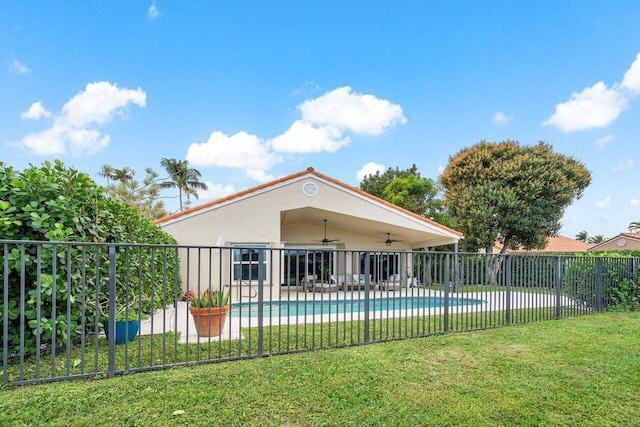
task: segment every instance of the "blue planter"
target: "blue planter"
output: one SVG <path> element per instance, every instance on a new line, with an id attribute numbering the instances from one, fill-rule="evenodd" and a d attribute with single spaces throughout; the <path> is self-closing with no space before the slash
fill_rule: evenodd
<path id="1" fill-rule="evenodd" d="M 115 326 L 115 344 L 123 344 L 126 340 L 131 341 L 136 337 L 139 331 L 139 321 L 116 321 Z M 109 338 L 109 320 L 102 320 L 106 337 Z"/>

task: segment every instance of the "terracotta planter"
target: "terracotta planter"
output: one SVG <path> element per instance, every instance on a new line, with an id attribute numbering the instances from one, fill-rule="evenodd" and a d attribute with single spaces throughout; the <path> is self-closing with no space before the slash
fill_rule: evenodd
<path id="1" fill-rule="evenodd" d="M 202 337 L 213 337 L 218 336 L 222 333 L 227 313 L 229 309 L 229 305 L 220 307 L 200 308 L 190 306 L 189 309 L 191 314 L 192 314 L 198 335 Z"/>

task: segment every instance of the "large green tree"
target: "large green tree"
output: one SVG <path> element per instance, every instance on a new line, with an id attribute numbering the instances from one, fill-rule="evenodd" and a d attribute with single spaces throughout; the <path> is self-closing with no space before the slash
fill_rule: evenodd
<path id="1" fill-rule="evenodd" d="M 160 188 L 177 188 L 179 193 L 179 203 L 180 211 L 183 211 L 183 196 L 186 196 L 188 204 L 190 196 L 198 197 L 197 190 L 207 190 L 207 185 L 199 180 L 201 174 L 198 170 L 188 167 L 188 160 L 182 160 L 163 158 L 160 164 L 168 171 L 170 181 L 160 183 Z"/>
<path id="2" fill-rule="evenodd" d="M 398 167 L 394 168 L 389 167 L 385 172 L 381 173 L 379 171 L 374 174 L 370 174 L 364 177 L 359 186 L 361 190 L 380 198 L 384 198 L 383 194 L 386 187 L 396 178 L 405 178 L 410 176 L 414 176 L 420 179 L 420 174 L 417 169 L 417 167 L 414 163 L 410 168 L 402 170 Z"/>
<path id="3" fill-rule="evenodd" d="M 575 199 L 580 198 L 591 180 L 590 173 L 582 163 L 570 157 L 553 152 L 551 145 L 541 142 L 534 146 L 521 146 L 517 141 L 506 141 L 495 143 L 483 141 L 473 146 L 462 150 L 450 158 L 447 166 L 440 178 L 440 182 L 445 192 L 445 205 L 455 222 L 457 228 L 464 233 L 466 249 L 473 250 L 484 248 L 487 253 L 492 253 L 495 241 L 503 244 L 502 253 L 515 248 L 533 249 L 544 247 L 549 236 L 556 235 L 560 228 L 560 221 L 566 207 Z"/>
<path id="4" fill-rule="evenodd" d="M 382 174 L 378 172 L 365 176 L 360 185 L 360 189 L 368 193 L 422 216 L 447 225 L 449 221 L 444 209 L 444 204 L 440 188 L 436 182 L 428 178 L 422 178 L 414 163 L 410 168 L 403 170 L 390 168 Z"/>

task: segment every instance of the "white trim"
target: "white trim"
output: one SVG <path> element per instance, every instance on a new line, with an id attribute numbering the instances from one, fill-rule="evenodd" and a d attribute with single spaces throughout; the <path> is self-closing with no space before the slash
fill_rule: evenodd
<path id="1" fill-rule="evenodd" d="M 231 273 L 231 283 L 241 282 L 250 279 L 236 278 L 235 275 L 235 269 L 236 265 L 240 265 L 242 271 L 242 265 L 246 264 L 247 265 L 258 264 L 258 261 L 252 262 L 253 261 L 244 262 L 241 260 L 237 263 L 235 258 L 236 250 L 257 248 L 255 249 L 267 249 L 263 262 L 264 266 L 264 273 L 265 275 L 264 280 L 268 283 L 270 279 L 268 266 L 270 261 L 269 260 L 270 248 L 268 244 L 262 243 L 234 243 L 230 245 L 231 251 L 230 261 Z M 257 281 L 261 278 L 257 277 L 250 280 Z"/>

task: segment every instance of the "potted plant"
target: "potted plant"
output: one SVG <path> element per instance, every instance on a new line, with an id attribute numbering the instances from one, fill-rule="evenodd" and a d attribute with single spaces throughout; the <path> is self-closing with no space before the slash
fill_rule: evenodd
<path id="1" fill-rule="evenodd" d="M 140 315 L 137 309 L 137 298 L 135 295 L 126 301 L 122 301 L 116 298 L 115 315 L 115 344 L 122 344 L 128 341 L 132 341 L 137 335 L 139 331 L 140 321 Z M 99 305 L 99 310 L 102 318 L 101 322 L 104 328 L 105 334 L 108 340 L 110 333 L 108 310 L 108 301 L 102 301 Z"/>
<path id="2" fill-rule="evenodd" d="M 212 337 L 219 336 L 223 329 L 227 313 L 229 309 L 229 292 L 205 290 L 200 296 L 191 296 L 189 309 L 194 321 L 199 336 L 204 337 Z"/>

